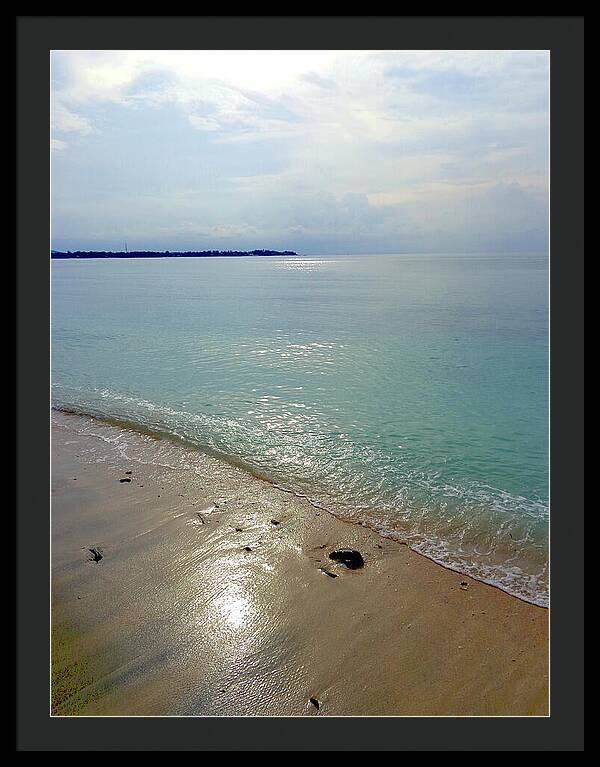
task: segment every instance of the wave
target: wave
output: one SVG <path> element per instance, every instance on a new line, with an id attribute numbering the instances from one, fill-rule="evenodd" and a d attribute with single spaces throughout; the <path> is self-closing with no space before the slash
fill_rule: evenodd
<path id="1" fill-rule="evenodd" d="M 363 525 L 388 538 L 396 540 L 443 566 L 497 587 L 523 600 L 545 607 L 549 604 L 547 528 L 548 509 L 541 499 L 528 499 L 476 482 L 463 482 L 452 486 L 434 473 L 390 465 L 386 456 L 372 446 L 345 444 L 342 453 L 335 454 L 328 443 L 311 452 L 311 435 L 302 435 L 308 444 L 300 451 L 297 437 L 265 441 L 265 435 L 252 433 L 247 424 L 233 418 L 205 413 L 192 413 L 106 389 L 86 391 L 72 387 L 55 387 L 53 407 L 58 410 L 91 417 L 123 430 L 133 431 L 155 440 L 167 440 L 204 453 L 242 469 L 284 491 L 307 499 L 312 505 L 348 522 Z M 167 458 L 158 451 L 151 460 L 161 466 Z"/>

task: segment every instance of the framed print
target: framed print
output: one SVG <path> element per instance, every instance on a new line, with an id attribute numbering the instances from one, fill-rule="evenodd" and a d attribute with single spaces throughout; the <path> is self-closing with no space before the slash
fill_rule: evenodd
<path id="1" fill-rule="evenodd" d="M 582 382 L 583 20 L 579 17 L 18 17 L 17 22 L 17 746 L 18 750 L 575 750 L 582 749 Z"/>

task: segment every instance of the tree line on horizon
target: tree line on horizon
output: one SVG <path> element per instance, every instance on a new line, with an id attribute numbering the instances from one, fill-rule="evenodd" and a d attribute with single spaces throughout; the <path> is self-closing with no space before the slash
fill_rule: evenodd
<path id="1" fill-rule="evenodd" d="M 234 250 L 224 251 L 217 250 L 195 251 L 82 251 L 63 251 L 51 250 L 51 258 L 62 259 L 91 258 L 141 258 L 164 257 L 204 257 L 227 256 L 297 256 L 296 252 L 287 250 L 283 251 L 256 249 L 257 250 L 243 251 Z"/>

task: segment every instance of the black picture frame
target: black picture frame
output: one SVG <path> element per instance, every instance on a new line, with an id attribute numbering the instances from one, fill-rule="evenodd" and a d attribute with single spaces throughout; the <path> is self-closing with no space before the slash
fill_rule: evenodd
<path id="1" fill-rule="evenodd" d="M 16 749 L 37 751 L 72 750 L 230 751 L 583 750 L 583 305 L 583 62 L 584 19 L 576 16 L 548 17 L 290 16 L 286 17 L 16 16 L 15 20 L 16 60 L 16 498 Z M 250 718 L 51 718 L 49 714 L 49 258 L 49 52 L 54 49 L 95 49 L 114 49 L 444 49 L 549 49 L 551 60 L 551 541 L 551 716 L 538 718 Z"/>

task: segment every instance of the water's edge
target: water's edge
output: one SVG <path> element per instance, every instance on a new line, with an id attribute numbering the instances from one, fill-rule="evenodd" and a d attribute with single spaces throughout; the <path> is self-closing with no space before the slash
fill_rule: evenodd
<path id="1" fill-rule="evenodd" d="M 529 597 L 522 593 L 510 589 L 507 585 L 492 578 L 487 578 L 464 567 L 460 567 L 436 557 L 426 550 L 417 547 L 400 535 L 388 530 L 383 530 L 363 520 L 358 521 L 326 506 L 317 499 L 311 497 L 300 491 L 276 481 L 266 473 L 257 471 L 253 466 L 238 457 L 189 440 L 176 433 L 165 430 L 154 429 L 136 421 L 114 417 L 72 406 L 53 404 L 50 408 L 56 412 L 88 418 L 116 429 L 121 429 L 159 441 L 166 440 L 187 449 L 199 452 L 243 471 L 253 478 L 268 483 L 281 492 L 289 493 L 304 499 L 316 508 L 323 511 L 348 524 L 359 525 L 371 530 L 380 536 L 404 544 L 414 552 L 436 563 L 445 569 L 460 573 L 498 589 L 522 601 L 543 608 L 549 608 L 549 600 L 543 595 Z"/>

